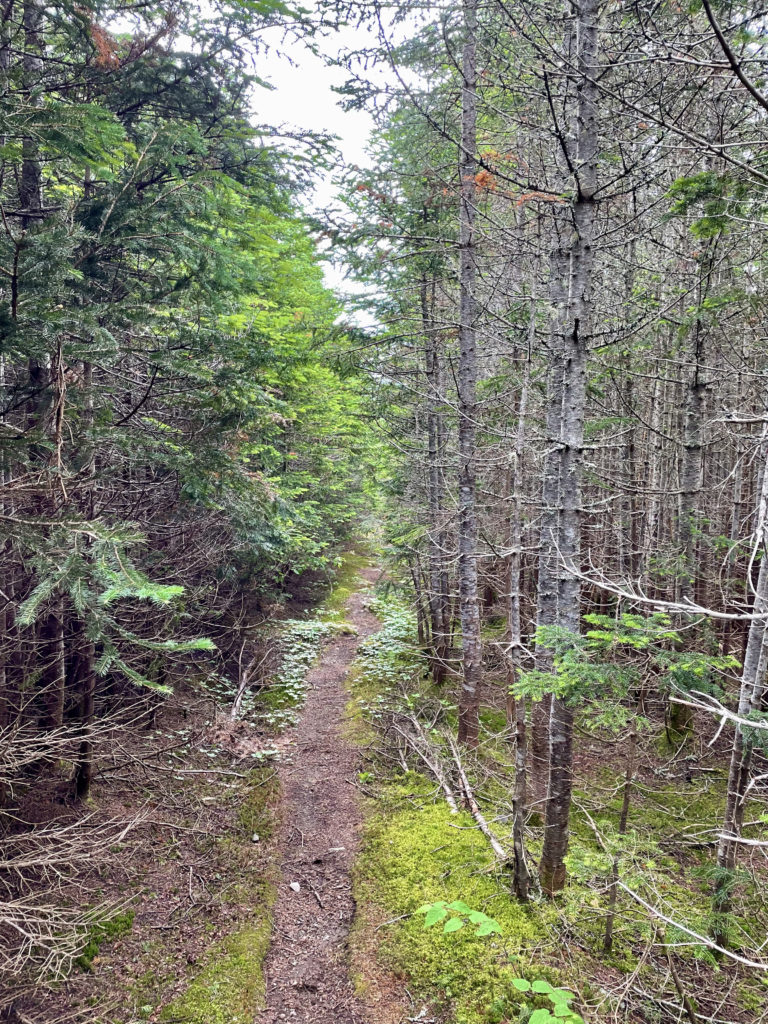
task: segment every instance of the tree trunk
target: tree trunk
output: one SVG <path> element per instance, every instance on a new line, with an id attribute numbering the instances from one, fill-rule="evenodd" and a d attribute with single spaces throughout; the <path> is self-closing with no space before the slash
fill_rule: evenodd
<path id="1" fill-rule="evenodd" d="M 573 167 L 576 190 L 566 242 L 568 277 L 561 308 L 553 318 L 552 354 L 554 366 L 549 378 L 548 421 L 560 420 L 548 457 L 548 473 L 556 478 L 555 531 L 557 550 L 545 572 L 557 580 L 555 626 L 577 634 L 580 627 L 580 582 L 571 570 L 580 566 L 581 473 L 586 389 L 587 337 L 595 219 L 598 146 L 596 66 L 599 10 L 598 0 L 585 0 L 575 9 L 574 24 L 576 74 L 567 85 L 575 99 L 575 139 L 569 153 L 569 164 Z M 573 711 L 565 699 L 554 695 L 550 719 L 550 766 L 544 841 L 540 866 L 541 887 L 550 895 L 564 886 L 572 786 Z"/>
<path id="2" fill-rule="evenodd" d="M 726 920 L 731 907 L 731 890 L 743 820 L 745 798 L 752 755 L 752 743 L 737 723 L 732 745 L 725 807 L 721 834 L 717 852 L 718 875 L 713 894 L 713 938 L 718 945 L 725 947 L 728 941 Z M 740 685 L 738 712 L 741 718 L 760 710 L 766 687 L 766 618 L 751 620 Z M 763 475 L 758 504 L 757 524 L 754 536 L 753 555 L 761 557 L 752 610 L 754 614 L 768 615 L 768 439 L 763 438 Z"/>
<path id="3" fill-rule="evenodd" d="M 24 41 L 23 71 L 25 88 L 29 96 L 30 105 L 40 106 L 35 96 L 35 90 L 39 84 L 41 69 L 43 7 L 39 0 L 25 0 L 22 17 L 23 21 Z M 23 228 L 27 227 L 34 222 L 43 205 L 42 186 L 42 168 L 37 140 L 31 137 L 25 137 L 22 142 L 22 163 L 19 184 L 19 201 Z"/>
<path id="4" fill-rule="evenodd" d="M 443 686 L 446 676 L 446 645 L 448 641 L 446 625 L 448 614 L 448 585 L 445 564 L 447 540 L 444 519 L 444 504 L 445 494 L 443 465 L 445 430 L 441 408 L 442 400 L 442 377 L 438 330 L 434 322 L 434 279 L 430 296 L 427 277 L 423 274 L 420 283 L 421 314 L 425 345 L 425 358 L 428 395 L 428 475 L 427 479 L 429 531 L 428 535 L 429 553 L 429 600 L 432 648 L 432 675 L 436 685 Z"/>
<path id="5" fill-rule="evenodd" d="M 93 728 L 95 709 L 96 678 L 95 663 L 96 654 L 94 642 L 88 635 L 86 621 L 78 617 L 73 628 L 77 671 L 74 683 L 80 693 L 80 731 L 81 739 L 73 782 L 75 798 L 85 800 L 89 796 L 93 774 Z M 94 515 L 94 493 L 95 451 L 92 434 L 94 421 L 93 368 L 89 361 L 83 361 L 84 414 L 83 421 L 85 443 L 82 470 L 85 492 L 82 504 L 84 516 L 90 520 Z M 90 541 L 85 540 L 84 558 L 91 561 Z"/>
<path id="6" fill-rule="evenodd" d="M 40 624 L 37 637 L 42 665 L 40 679 L 40 686 L 43 706 L 39 721 L 40 727 L 47 732 L 62 726 L 66 675 L 65 670 L 64 620 L 64 604 L 62 595 L 57 595 L 51 599 L 48 612 Z"/>
<path id="7" fill-rule="evenodd" d="M 458 383 L 459 399 L 458 433 L 459 455 L 459 585 L 463 659 L 463 677 L 459 709 L 458 740 L 471 748 L 477 745 L 479 733 L 479 687 L 482 672 L 479 605 L 477 587 L 476 436 L 477 401 L 476 396 L 477 363 L 476 352 L 476 329 L 477 307 L 475 296 L 476 141 L 477 91 L 476 55 L 477 0 L 463 0 L 464 24 L 461 143 L 459 166 L 460 180 L 459 280 L 460 290 L 459 357 Z"/>
<path id="8" fill-rule="evenodd" d="M 513 799 L 513 889 L 518 899 L 523 902 L 528 900 L 529 876 L 525 857 L 524 828 L 527 807 L 527 749 L 526 702 L 524 697 L 514 695 L 521 663 L 522 645 L 521 622 L 522 499 L 525 428 L 529 380 L 529 363 L 526 359 L 518 410 L 517 433 L 508 476 L 507 492 L 509 505 L 506 562 L 506 594 L 507 646 L 505 651 L 509 722 L 514 725 L 515 765 L 515 779 Z M 535 308 L 532 301 L 531 314 L 531 333 L 533 329 Z"/>
<path id="9" fill-rule="evenodd" d="M 76 684 L 80 686 L 81 698 L 80 707 L 81 737 L 74 777 L 74 794 L 77 800 L 85 800 L 89 796 L 93 775 L 93 725 L 95 709 L 96 676 L 95 667 L 95 649 L 93 641 L 88 637 L 83 623 L 79 623 L 80 628 L 75 638 L 78 648 L 76 655 L 78 668 Z"/>
<path id="10" fill-rule="evenodd" d="M 679 584 L 679 600 L 686 602 L 695 600 L 694 587 L 699 568 L 696 556 L 700 498 L 703 466 L 703 422 L 705 390 L 702 374 L 704 351 L 702 324 L 697 318 L 691 343 L 689 379 L 686 388 L 683 421 L 683 444 L 680 473 L 680 495 L 678 517 L 678 537 L 682 563 Z M 669 702 L 667 711 L 671 743 L 675 745 L 691 736 L 693 725 L 692 710 L 684 705 Z M 703 268 L 698 283 L 697 301 L 701 304 L 705 295 Z M 678 628 L 683 627 L 683 617 L 677 617 L 676 624 Z"/>

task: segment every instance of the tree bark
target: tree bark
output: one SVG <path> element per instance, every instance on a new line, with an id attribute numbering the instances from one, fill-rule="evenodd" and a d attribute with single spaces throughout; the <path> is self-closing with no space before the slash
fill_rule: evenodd
<path id="1" fill-rule="evenodd" d="M 551 350 L 553 364 L 548 383 L 548 423 L 558 420 L 558 432 L 552 436 L 546 471 L 556 483 L 554 512 L 549 524 L 556 550 L 549 552 L 544 576 L 556 580 L 555 626 L 576 634 L 580 627 L 580 582 L 571 570 L 578 567 L 580 551 L 581 476 L 586 388 L 587 339 L 596 206 L 598 142 L 597 109 L 597 58 L 599 5 L 597 0 L 585 0 L 574 10 L 575 72 L 567 86 L 575 100 L 575 137 L 567 155 L 573 171 L 575 193 L 563 255 L 567 255 L 568 275 L 561 308 L 554 313 Z M 539 871 L 543 890 L 550 895 L 562 889 L 565 881 L 565 857 L 568 846 L 572 780 L 573 711 L 565 699 L 554 695 L 550 718 L 550 765 L 544 840 Z"/>
<path id="2" fill-rule="evenodd" d="M 22 140 L 22 161 L 19 185 L 19 201 L 23 228 L 33 223 L 43 204 L 42 181 L 42 169 L 38 144 L 34 137 L 28 136 Z M 23 6 L 24 53 L 23 64 L 24 85 L 31 105 L 39 105 L 39 101 L 35 98 L 35 91 L 38 86 L 41 69 L 43 7 L 38 0 L 26 0 Z"/>
<path id="3" fill-rule="evenodd" d="M 477 0 L 463 0 L 464 40 L 462 60 L 462 91 L 461 146 L 459 165 L 460 180 L 459 269 L 460 303 L 458 390 L 459 404 L 458 429 L 459 455 L 459 584 L 463 661 L 463 677 L 459 708 L 458 740 L 470 747 L 477 746 L 479 733 L 479 687 L 482 673 L 479 605 L 477 589 L 478 573 L 476 490 L 477 476 L 476 462 L 477 372 L 476 339 L 477 304 L 475 296 L 476 268 L 475 262 L 477 73 L 476 68 Z"/>
<path id="4" fill-rule="evenodd" d="M 432 283 L 431 294 L 426 274 L 420 280 L 420 299 L 425 348 L 425 363 L 428 393 L 428 473 L 427 477 L 429 530 L 428 534 L 429 556 L 429 603 L 431 624 L 432 674 L 436 685 L 443 686 L 446 676 L 446 647 L 448 640 L 448 583 L 445 565 L 447 539 L 444 518 L 445 489 L 443 464 L 445 439 L 445 427 L 441 406 L 443 401 L 439 333 L 434 321 L 434 279 Z"/>
<path id="5" fill-rule="evenodd" d="M 79 617 L 75 621 L 73 629 L 77 678 L 73 681 L 80 694 L 80 732 L 81 738 L 73 781 L 75 797 L 83 801 L 89 797 L 93 774 L 93 728 L 95 712 L 96 677 L 95 665 L 96 655 L 94 642 L 88 634 L 87 621 Z M 84 416 L 83 420 L 85 447 L 81 470 L 84 481 L 83 514 L 89 520 L 94 517 L 94 497 L 95 451 L 92 434 L 94 422 L 93 368 L 89 361 L 83 361 Z M 88 561 L 93 560 L 89 541 L 85 540 L 84 558 Z"/>
<path id="6" fill-rule="evenodd" d="M 715 942 L 725 948 L 728 942 L 726 919 L 731 907 L 731 890 L 743 820 L 745 798 L 752 756 L 752 741 L 744 735 L 741 725 L 736 724 L 732 745 L 726 799 L 721 834 L 717 851 L 718 876 L 713 892 L 713 910 L 714 924 L 712 935 Z M 766 690 L 766 645 L 767 633 L 766 618 L 750 620 L 746 652 L 741 675 L 738 709 L 741 718 L 760 710 Z M 754 594 L 752 610 L 754 614 L 768 615 L 768 438 L 763 438 L 763 472 L 758 504 L 757 524 L 754 536 L 753 555 L 760 556 L 760 567 Z M 753 562 L 750 558 L 748 573 Z"/>
<path id="7" fill-rule="evenodd" d="M 507 486 L 507 500 L 509 505 L 506 562 L 506 617 L 507 629 L 505 659 L 509 725 L 514 727 L 515 779 L 513 797 L 513 889 L 518 899 L 523 902 L 528 900 L 529 875 L 525 857 L 524 828 L 527 809 L 527 744 L 526 701 L 524 697 L 514 695 L 522 660 L 521 609 L 522 503 L 525 433 L 529 380 L 529 359 L 526 358 L 520 392 L 515 446 L 511 455 Z M 535 304 L 531 301 L 530 330 L 533 335 L 535 320 Z"/>

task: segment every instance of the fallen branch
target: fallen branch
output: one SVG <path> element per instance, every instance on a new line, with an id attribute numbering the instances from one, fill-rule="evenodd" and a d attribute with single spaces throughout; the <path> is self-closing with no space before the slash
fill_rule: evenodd
<path id="1" fill-rule="evenodd" d="M 741 956 L 719 945 L 707 937 L 692 930 L 683 924 L 663 914 L 659 909 L 654 907 L 620 880 L 616 878 L 616 885 L 623 890 L 634 900 L 655 918 L 692 937 L 708 949 L 719 953 L 743 965 L 763 971 L 768 970 L 768 963 L 755 961 Z M 608 849 L 596 824 L 584 807 L 579 807 L 591 826 L 598 842 L 603 851 L 607 853 Z"/>
<path id="2" fill-rule="evenodd" d="M 654 907 L 619 880 L 617 884 L 634 900 L 645 909 L 654 917 L 687 934 L 699 942 L 708 949 L 719 953 L 745 966 L 763 971 L 768 970 L 768 963 L 751 960 L 721 946 L 710 939 L 696 932 L 679 922 L 663 914 L 659 909 Z"/>
<path id="3" fill-rule="evenodd" d="M 449 735 L 447 738 L 457 770 L 464 794 L 467 807 L 479 828 L 488 840 L 497 858 L 503 863 L 509 863 L 510 857 L 490 828 L 479 807 L 472 791 L 461 761 L 460 755 L 455 742 Z"/>
<path id="4" fill-rule="evenodd" d="M 410 736 L 395 726 L 400 735 L 410 742 L 411 747 L 419 756 L 435 778 L 443 792 L 447 803 L 452 814 L 458 814 L 459 808 L 455 797 L 437 759 L 430 755 L 430 742 L 421 725 L 415 717 L 411 717 L 407 719 L 415 729 L 420 743 L 414 742 L 414 737 Z"/>

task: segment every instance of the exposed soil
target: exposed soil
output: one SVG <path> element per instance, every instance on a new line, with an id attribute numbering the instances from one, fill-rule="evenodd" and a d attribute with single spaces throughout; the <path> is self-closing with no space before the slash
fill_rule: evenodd
<path id="1" fill-rule="evenodd" d="M 281 767 L 282 790 L 281 823 L 276 845 L 283 856 L 271 947 L 265 963 L 266 1007 L 256 1024 L 275 1024 L 284 1020 L 316 1024 L 370 1024 L 370 1020 L 350 981 L 347 942 L 355 908 L 350 875 L 358 845 L 362 814 L 358 799 L 357 778 L 359 755 L 343 734 L 343 722 L 347 696 L 343 683 L 362 639 L 377 631 L 377 620 L 367 608 L 365 591 L 352 594 L 347 605 L 348 618 L 358 635 L 341 637 L 330 644 L 308 676 L 309 692 L 296 735 L 292 758 Z M 377 577 L 377 569 L 364 569 L 361 575 L 370 583 Z"/>

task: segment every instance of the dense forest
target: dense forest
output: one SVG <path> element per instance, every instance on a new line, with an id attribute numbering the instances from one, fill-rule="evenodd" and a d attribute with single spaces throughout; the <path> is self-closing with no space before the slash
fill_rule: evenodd
<path id="1" fill-rule="evenodd" d="M 274 0 L 5 1 L 0 7 L 0 1019 L 15 1024 L 304 1021 L 319 1024 L 751 1023 L 768 1020 L 768 372 L 766 284 L 768 205 L 768 25 L 765 11 L 735 0 L 612 2 L 605 0 L 465 0 L 437 4 L 319 1 L 306 8 Z M 343 142 L 322 129 L 262 123 L 270 67 L 320 55 L 334 71 L 338 104 L 371 118 L 366 166 L 344 160 Z M 352 297 L 330 288 L 329 263 L 357 285 Z M 311 197 L 319 181 L 332 181 L 337 199 L 325 207 Z"/>

